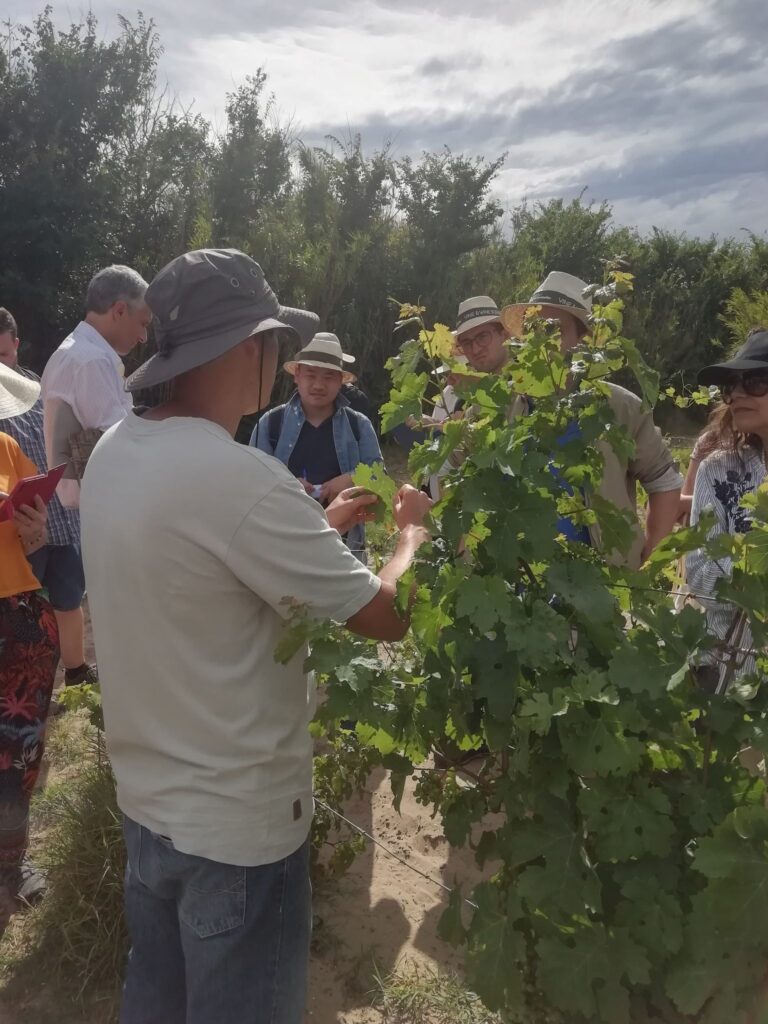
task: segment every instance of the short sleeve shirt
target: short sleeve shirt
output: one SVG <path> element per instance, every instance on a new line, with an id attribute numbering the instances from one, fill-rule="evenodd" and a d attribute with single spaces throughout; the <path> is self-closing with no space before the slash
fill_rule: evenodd
<path id="1" fill-rule="evenodd" d="M 236 444 L 223 428 L 202 419 L 145 420 L 133 413 L 103 436 L 89 461 L 83 483 L 81 506 L 84 562 L 102 690 L 107 739 L 122 811 L 149 829 L 170 836 L 178 850 L 230 864 L 253 865 L 272 863 L 294 852 L 306 838 L 312 815 L 312 746 L 307 726 L 314 712 L 314 686 L 303 671 L 304 649 L 285 665 L 276 664 L 273 652 L 293 607 L 303 605 L 314 618 L 346 621 L 374 598 L 381 582 L 349 552 L 321 509 L 280 462 L 256 449 Z"/>
<path id="2" fill-rule="evenodd" d="M 55 421 L 62 403 L 70 407 L 82 429 L 93 429 L 104 431 L 124 418 L 133 407 L 132 396 L 124 390 L 124 364 L 116 352 L 92 325 L 84 321 L 79 323 L 51 356 L 45 368 L 41 382 L 41 394 L 44 411 L 44 427 L 48 462 L 53 465 L 54 449 Z M 59 482 L 57 493 L 63 505 L 68 508 L 78 508 L 81 485 L 78 480 L 65 478 Z"/>

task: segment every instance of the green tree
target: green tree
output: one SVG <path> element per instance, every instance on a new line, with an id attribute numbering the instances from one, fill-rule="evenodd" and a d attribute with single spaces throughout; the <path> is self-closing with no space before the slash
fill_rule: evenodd
<path id="1" fill-rule="evenodd" d="M 730 342 L 727 330 L 720 317 L 734 289 L 752 289 L 768 270 L 768 261 L 754 243 L 742 243 L 732 240 L 698 239 L 654 229 L 649 238 L 636 237 L 629 249 L 629 261 L 636 278 L 636 292 L 627 316 L 628 330 L 636 338 L 645 358 L 667 379 L 677 377 L 691 384 L 697 369 L 717 359 Z"/>
<path id="2" fill-rule="evenodd" d="M 366 156 L 359 136 L 344 142 L 329 138 L 327 148 L 297 147 L 296 176 L 290 196 L 284 202 L 272 204 L 252 238 L 253 251 L 260 253 L 268 275 L 279 284 L 280 298 L 313 309 L 320 315 L 322 328 L 336 331 L 348 351 L 358 356 L 355 371 L 362 374 L 364 386 L 374 390 L 384 380 L 383 365 L 389 353 L 394 314 L 387 300 L 393 286 L 392 269 L 396 264 L 392 242 L 399 233 L 392 206 L 392 164 L 386 149 Z"/>
<path id="3" fill-rule="evenodd" d="M 115 250 L 123 252 L 125 261 L 150 278 L 170 259 L 194 245 L 200 222 L 208 217 L 208 166 L 212 150 L 209 138 L 209 126 L 203 117 L 181 109 L 163 93 L 156 94 L 153 83 L 142 102 L 132 112 L 130 129 L 116 143 L 112 158 L 112 172 L 121 184 L 119 201 L 111 228 Z"/>
<path id="4" fill-rule="evenodd" d="M 277 122 L 273 97 L 265 97 L 266 75 L 260 68 L 255 75 L 247 77 L 245 83 L 227 95 L 226 111 L 227 125 L 218 145 L 210 186 L 213 236 L 217 244 L 235 247 L 247 247 L 268 206 L 286 195 L 290 187 L 290 141 L 288 129 Z"/>
<path id="5" fill-rule="evenodd" d="M 418 163 L 408 156 L 397 164 L 396 196 L 398 209 L 408 226 L 410 257 L 410 294 L 418 294 L 442 321 L 454 315 L 461 283 L 460 275 L 469 255 L 486 245 L 504 210 L 492 194 L 493 182 L 504 161 L 504 156 L 493 161 L 453 154 L 447 147 L 442 153 L 424 153 Z"/>
<path id="6" fill-rule="evenodd" d="M 737 350 L 743 343 L 750 331 L 756 328 L 768 329 L 768 291 L 753 292 L 748 293 L 737 287 L 725 303 L 725 310 L 720 319 L 727 329 L 730 339 L 731 351 Z"/>
<path id="7" fill-rule="evenodd" d="M 203 122 L 158 101 L 155 87 L 160 44 L 152 23 L 139 16 L 135 25 L 121 18 L 119 36 L 108 42 L 101 38 L 94 15 L 62 32 L 55 29 L 49 8 L 29 26 L 12 27 L 5 41 L 0 96 L 0 283 L 4 302 L 14 311 L 33 350 L 33 362 L 40 368 L 51 350 L 82 313 L 82 297 L 89 277 L 107 262 L 134 262 L 149 275 L 157 269 L 158 262 L 185 246 L 193 213 L 192 195 L 200 195 L 200 169 L 206 129 Z"/>

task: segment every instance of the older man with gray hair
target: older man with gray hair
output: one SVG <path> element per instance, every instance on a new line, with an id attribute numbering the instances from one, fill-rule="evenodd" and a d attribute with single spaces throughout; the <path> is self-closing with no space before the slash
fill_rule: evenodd
<path id="1" fill-rule="evenodd" d="M 45 368 L 41 382 L 45 444 L 48 466 L 53 467 L 65 460 L 63 440 L 84 430 L 103 432 L 123 419 L 132 408 L 132 397 L 125 391 L 123 357 L 146 340 L 151 313 L 144 300 L 147 284 L 136 271 L 126 266 L 114 265 L 100 270 L 90 281 L 85 298 L 85 317 L 52 355 Z M 83 609 L 81 603 L 84 590 L 83 572 L 79 545 L 73 545 L 62 586 L 69 596 L 66 606 L 57 611 L 61 638 L 61 649 L 67 685 L 96 682 L 96 670 L 85 661 Z M 79 534 L 80 481 L 70 465 L 56 492 L 63 505 L 74 513 Z"/>
<path id="2" fill-rule="evenodd" d="M 44 425 L 48 462 L 51 467 L 61 461 L 58 421 L 65 421 L 77 430 L 95 430 L 103 432 L 123 419 L 133 406 L 131 396 L 125 391 L 123 358 L 139 344 L 145 342 L 152 315 L 144 300 L 147 283 L 136 271 L 126 266 L 114 265 L 100 270 L 90 281 L 85 298 L 85 317 L 64 340 L 48 361 L 41 381 L 44 410 Z M 79 508 L 80 481 L 68 472 L 56 491 L 65 507 Z"/>

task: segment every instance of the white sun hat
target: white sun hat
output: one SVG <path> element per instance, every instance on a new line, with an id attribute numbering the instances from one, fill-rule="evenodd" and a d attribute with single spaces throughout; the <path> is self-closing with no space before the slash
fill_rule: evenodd
<path id="1" fill-rule="evenodd" d="M 469 297 L 459 304 L 457 316 L 457 324 L 453 333 L 458 337 L 462 333 L 486 323 L 501 322 L 501 312 L 495 301 L 487 295 Z"/>
<path id="2" fill-rule="evenodd" d="M 326 369 L 332 369 L 340 371 L 345 383 L 355 380 L 355 375 L 345 369 L 344 364 L 355 362 L 355 357 L 343 352 L 340 341 L 336 335 L 328 332 L 322 332 L 315 335 L 306 347 L 299 352 L 294 359 L 285 363 L 283 368 L 287 373 L 294 375 L 297 366 L 301 364 Z"/>
<path id="3" fill-rule="evenodd" d="M 18 373 L 0 362 L 0 419 L 11 418 L 28 412 L 36 403 L 40 394 L 40 384 Z"/>
<path id="4" fill-rule="evenodd" d="M 524 331 L 524 319 L 526 311 L 532 306 L 561 306 L 588 327 L 591 310 L 590 302 L 582 295 L 588 286 L 585 281 L 567 273 L 555 271 L 550 273 L 537 288 L 527 303 L 514 303 L 503 308 L 501 315 L 502 323 L 512 336 L 519 338 Z"/>

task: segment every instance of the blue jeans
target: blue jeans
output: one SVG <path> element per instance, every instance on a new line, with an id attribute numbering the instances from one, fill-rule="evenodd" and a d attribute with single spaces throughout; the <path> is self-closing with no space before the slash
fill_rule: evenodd
<path id="1" fill-rule="evenodd" d="M 177 851 L 170 840 L 152 832 L 126 817 L 123 825 L 128 858 L 125 882 L 125 908 L 131 944 L 120 1017 L 121 1024 L 299 1024 L 303 1021 L 311 923 L 311 890 L 309 878 L 309 840 L 286 859 L 268 865 L 248 868 L 224 864 Z"/>

